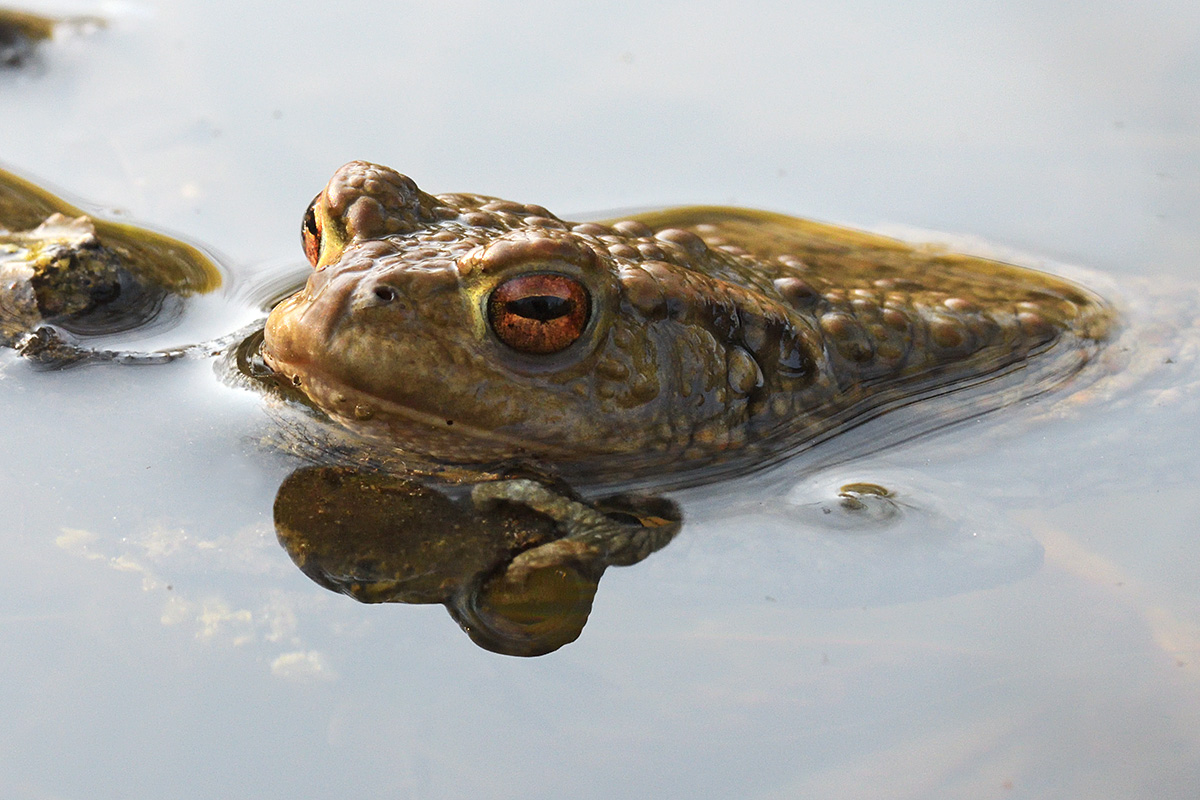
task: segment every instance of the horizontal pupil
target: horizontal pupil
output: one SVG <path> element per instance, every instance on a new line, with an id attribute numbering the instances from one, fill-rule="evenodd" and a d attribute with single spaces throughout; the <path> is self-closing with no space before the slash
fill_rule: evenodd
<path id="1" fill-rule="evenodd" d="M 567 316 L 573 311 L 574 305 L 573 300 L 552 295 L 533 295 L 506 302 L 505 310 L 518 316 L 543 322 Z"/>

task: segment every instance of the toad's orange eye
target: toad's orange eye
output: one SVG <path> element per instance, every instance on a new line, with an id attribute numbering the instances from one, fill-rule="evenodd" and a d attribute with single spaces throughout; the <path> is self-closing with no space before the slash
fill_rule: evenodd
<path id="1" fill-rule="evenodd" d="M 587 324 L 590 313 L 589 293 L 580 282 L 567 276 L 549 273 L 526 275 L 512 278 L 495 287 L 488 301 L 488 317 L 495 335 L 506 345 L 522 353 L 543 355 L 556 353 L 567 348 L 581 336 Z"/>
<path id="2" fill-rule="evenodd" d="M 320 257 L 321 233 L 321 227 L 316 214 L 315 208 L 320 196 L 319 194 L 310 204 L 305 214 L 301 230 L 303 248 L 306 256 L 312 266 L 316 267 Z"/>

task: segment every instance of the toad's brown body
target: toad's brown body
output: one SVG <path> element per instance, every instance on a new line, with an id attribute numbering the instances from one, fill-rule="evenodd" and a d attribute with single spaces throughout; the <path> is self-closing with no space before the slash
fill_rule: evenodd
<path id="1" fill-rule="evenodd" d="M 356 161 L 341 168 L 314 202 L 307 237 L 315 270 L 304 290 L 276 307 L 266 325 L 264 354 L 268 364 L 331 416 L 353 429 L 433 462 L 478 465 L 522 458 L 551 464 L 568 474 L 621 480 L 672 475 L 679 484 L 766 463 L 823 438 L 840 427 L 919 397 L 1003 374 L 1034 360 L 1060 357 L 1059 379 L 1077 367 L 1111 333 L 1115 315 L 1100 298 L 1060 278 L 984 259 L 923 250 L 883 237 L 763 212 L 716 208 L 671 209 L 609 224 L 563 222 L 542 208 L 468 194 L 430 196 L 391 169 Z M 561 341 L 553 328 L 512 345 L 494 310 L 501 286 L 526 275 L 538 276 L 532 302 L 536 319 L 516 318 L 518 332 L 556 325 L 571 328 Z M 553 296 L 564 283 L 577 294 Z"/>

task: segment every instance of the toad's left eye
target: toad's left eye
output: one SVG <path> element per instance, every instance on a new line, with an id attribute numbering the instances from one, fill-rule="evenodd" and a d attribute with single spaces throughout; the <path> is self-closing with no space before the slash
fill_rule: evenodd
<path id="1" fill-rule="evenodd" d="M 302 226 L 302 242 L 305 254 L 312 266 L 316 267 L 320 257 L 321 238 L 322 234 L 321 226 L 316 214 L 316 207 L 320 194 L 310 204 L 305 214 Z"/>
<path id="2" fill-rule="evenodd" d="M 567 348 L 582 335 L 590 315 L 590 300 L 587 290 L 579 281 L 564 275 L 546 273 L 518 276 L 503 282 L 494 289 L 488 301 L 488 318 L 495 335 L 506 345 L 522 353 L 542 355 L 557 353 Z"/>

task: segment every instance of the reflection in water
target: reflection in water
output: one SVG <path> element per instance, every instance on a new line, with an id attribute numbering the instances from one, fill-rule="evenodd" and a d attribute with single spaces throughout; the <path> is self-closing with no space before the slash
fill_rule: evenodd
<path id="1" fill-rule="evenodd" d="M 600 578 L 609 566 L 633 565 L 667 544 L 681 528 L 680 509 L 669 500 L 639 495 L 616 495 L 590 504 L 529 479 L 504 480 L 440 491 L 406 477 L 337 467 L 310 467 L 293 472 L 279 488 L 273 510 L 278 538 L 298 567 L 316 583 L 364 602 L 443 603 L 475 643 L 489 650 L 510 655 L 533 656 L 549 653 L 577 639 L 585 625 Z"/>

